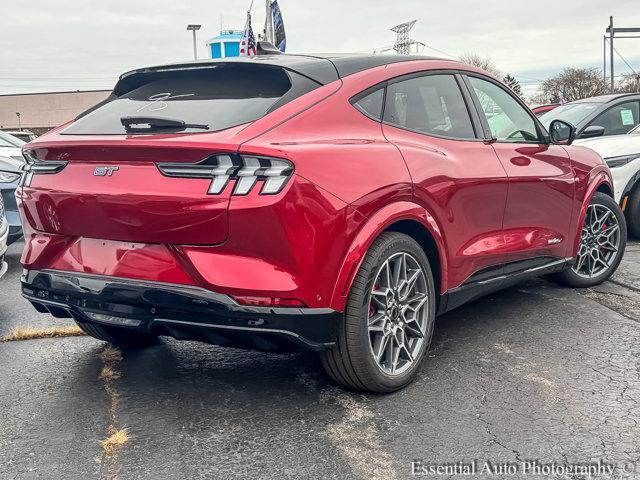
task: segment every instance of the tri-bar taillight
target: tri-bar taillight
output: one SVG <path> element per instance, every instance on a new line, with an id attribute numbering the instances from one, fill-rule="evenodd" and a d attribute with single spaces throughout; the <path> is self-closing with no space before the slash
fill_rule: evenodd
<path id="1" fill-rule="evenodd" d="M 235 181 L 232 195 L 248 195 L 259 180 L 264 182 L 259 193 L 263 195 L 272 195 L 280 193 L 287 183 L 294 170 L 293 164 L 287 160 L 247 155 L 215 154 L 198 163 L 157 163 L 158 168 L 163 175 L 170 177 L 206 179 L 212 180 L 207 193 L 213 195 L 222 193 L 230 181 Z"/>

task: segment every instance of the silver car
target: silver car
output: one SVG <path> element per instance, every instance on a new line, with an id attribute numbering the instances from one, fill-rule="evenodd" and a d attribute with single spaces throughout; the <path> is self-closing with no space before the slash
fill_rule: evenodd
<path id="1" fill-rule="evenodd" d="M 4 255 L 7 249 L 8 226 L 8 222 L 6 220 L 3 201 L 0 195 L 0 278 L 6 273 L 7 269 L 7 265 L 4 259 Z"/>

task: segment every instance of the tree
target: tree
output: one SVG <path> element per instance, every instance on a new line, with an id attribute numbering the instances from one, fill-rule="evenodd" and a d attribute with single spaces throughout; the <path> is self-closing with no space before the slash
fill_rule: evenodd
<path id="1" fill-rule="evenodd" d="M 512 76 L 508 74 L 503 78 L 503 82 L 515 93 L 520 97 L 524 99 L 520 83 Z"/>
<path id="2" fill-rule="evenodd" d="M 563 96 L 567 101 L 572 101 L 594 96 L 605 94 L 607 90 L 606 82 L 603 80 L 601 71 L 596 68 L 566 68 L 559 74 L 544 81 L 540 86 L 541 96 L 551 103 L 558 103 Z"/>
<path id="3" fill-rule="evenodd" d="M 484 57 L 478 54 L 467 52 L 460 57 L 460 61 L 467 64 L 480 68 L 499 78 L 502 78 L 503 74 L 493 62 L 490 56 Z"/>
<path id="4" fill-rule="evenodd" d="M 616 87 L 616 91 L 620 93 L 635 93 L 640 92 L 640 74 L 636 73 L 628 73 L 630 74 L 625 74 Z"/>

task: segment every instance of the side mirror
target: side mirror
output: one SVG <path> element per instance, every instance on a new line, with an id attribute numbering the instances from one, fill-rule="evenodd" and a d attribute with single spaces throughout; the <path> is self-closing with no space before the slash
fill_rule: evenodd
<path id="1" fill-rule="evenodd" d="M 601 126 L 593 125 L 591 125 L 584 129 L 580 136 L 580 138 L 591 138 L 603 136 L 605 132 L 605 128 Z"/>
<path id="2" fill-rule="evenodd" d="M 571 145 L 575 139 L 576 134 L 576 130 L 574 126 L 567 122 L 560 120 L 553 120 L 550 125 L 550 134 L 552 143 L 560 145 Z"/>

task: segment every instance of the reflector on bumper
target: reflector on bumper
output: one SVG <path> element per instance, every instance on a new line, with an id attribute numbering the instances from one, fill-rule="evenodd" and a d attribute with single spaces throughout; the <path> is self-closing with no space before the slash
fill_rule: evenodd
<path id="1" fill-rule="evenodd" d="M 83 314 L 90 319 L 102 323 L 106 323 L 119 326 L 138 327 L 142 322 L 139 320 L 109 315 L 95 312 L 83 311 Z"/>

